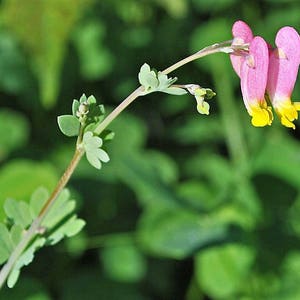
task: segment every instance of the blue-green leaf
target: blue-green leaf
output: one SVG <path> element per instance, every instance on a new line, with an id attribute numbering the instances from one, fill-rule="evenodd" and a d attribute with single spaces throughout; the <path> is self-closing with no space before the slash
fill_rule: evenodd
<path id="1" fill-rule="evenodd" d="M 70 137 L 74 136 L 78 136 L 80 128 L 80 123 L 78 119 L 75 116 L 71 115 L 61 115 L 63 116 L 59 116 L 57 120 L 60 129 L 63 134 Z"/>

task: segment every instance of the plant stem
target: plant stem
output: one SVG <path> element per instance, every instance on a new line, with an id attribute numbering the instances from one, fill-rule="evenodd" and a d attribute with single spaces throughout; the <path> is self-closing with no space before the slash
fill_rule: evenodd
<path id="1" fill-rule="evenodd" d="M 8 260 L 1 270 L 0 273 L 0 288 L 2 287 L 12 269 L 18 258 L 22 253 L 30 242 L 35 236 L 38 232 L 39 227 L 40 227 L 43 220 L 49 210 L 57 198 L 60 193 L 66 185 L 78 164 L 84 152 L 83 150 L 78 147 L 75 152 L 73 157 L 67 168 L 57 184 L 56 187 L 43 207 L 37 218 L 33 221 L 31 225 L 23 237 L 10 256 Z"/>
<path id="2" fill-rule="evenodd" d="M 137 98 L 143 94 L 143 88 L 144 87 L 140 86 L 126 98 L 102 121 L 94 131 L 95 134 L 98 135 L 118 116 L 121 112 Z"/>
<path id="3" fill-rule="evenodd" d="M 161 72 L 167 74 L 179 68 L 188 63 L 208 55 L 220 52 L 226 52 L 224 53 L 234 52 L 235 50 L 239 50 L 244 49 L 244 45 L 235 46 L 231 45 L 232 41 L 233 40 L 227 41 L 206 47 L 199 51 L 181 60 Z M 120 114 L 123 110 L 137 98 L 143 95 L 144 91 L 142 86 L 140 86 L 125 99 L 121 103 L 121 104 L 112 111 L 99 125 L 94 131 L 95 134 L 98 135 Z"/>
<path id="4" fill-rule="evenodd" d="M 41 210 L 37 218 L 32 223 L 20 242 L 16 247 L 3 267 L 0 272 L 0 289 L 6 280 L 18 258 L 22 253 L 33 238 L 38 234 L 38 230 L 43 220 L 59 195 L 68 182 L 84 153 L 84 151 L 81 146 L 81 141 L 83 132 L 81 131 L 77 141 L 75 153 L 69 165 L 60 179 L 55 189 Z M 225 41 L 225 42 L 212 45 L 205 48 L 183 59 L 164 70 L 163 73 L 167 74 L 175 70 L 192 61 L 208 55 L 220 52 L 230 53 L 237 50 L 243 49 L 243 46 L 234 46 L 230 45 L 232 41 Z M 140 96 L 144 95 L 144 89 L 141 85 L 126 98 L 104 119 L 94 131 L 97 136 L 131 103 Z"/>

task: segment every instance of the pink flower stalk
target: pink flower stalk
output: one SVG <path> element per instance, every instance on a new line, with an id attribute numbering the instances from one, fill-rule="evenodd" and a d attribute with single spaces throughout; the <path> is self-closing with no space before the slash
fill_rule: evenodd
<path id="1" fill-rule="evenodd" d="M 271 51 L 269 65 L 267 88 L 267 92 L 274 109 L 279 117 L 282 124 L 287 127 L 295 129 L 295 125 L 292 122 L 298 118 L 298 112 L 300 109 L 300 102 L 296 102 L 292 103 L 291 98 L 292 93 L 297 77 L 300 60 L 300 39 L 299 35 L 295 29 L 291 27 L 283 27 L 277 32 L 275 43 L 277 48 Z"/>
<path id="2" fill-rule="evenodd" d="M 252 40 L 249 47 L 249 54 L 242 60 L 240 68 L 241 88 L 244 102 L 248 112 L 252 119 L 251 121 L 253 126 L 260 127 L 271 125 L 273 118 L 271 107 L 267 105 L 265 98 L 265 93 L 267 82 L 269 58 L 268 46 L 264 39 L 256 35 Z"/>

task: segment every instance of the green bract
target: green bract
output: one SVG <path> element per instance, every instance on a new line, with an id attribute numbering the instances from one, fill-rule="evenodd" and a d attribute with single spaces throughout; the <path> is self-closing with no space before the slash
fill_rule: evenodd
<path id="1" fill-rule="evenodd" d="M 182 95 L 187 93 L 186 90 L 179 87 L 173 87 L 172 84 L 176 82 L 177 78 L 176 77 L 172 78 L 168 78 L 168 76 L 159 71 L 159 72 L 154 71 L 156 70 L 151 69 L 149 65 L 145 63 L 146 64 L 143 64 L 138 75 L 138 78 L 140 83 L 144 88 L 144 93 L 145 95 L 153 92 L 162 92 L 174 95 Z"/>

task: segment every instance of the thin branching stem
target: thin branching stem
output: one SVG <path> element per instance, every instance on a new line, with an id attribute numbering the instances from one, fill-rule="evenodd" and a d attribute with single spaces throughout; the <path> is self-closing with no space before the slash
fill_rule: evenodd
<path id="1" fill-rule="evenodd" d="M 20 242 L 11 254 L 7 262 L 2 268 L 0 272 L 0 288 L 2 287 L 14 266 L 17 260 L 32 240 L 38 233 L 42 222 L 57 198 L 61 192 L 65 187 L 77 166 L 84 153 L 82 146 L 81 148 L 82 135 L 82 131 L 76 145 L 76 151 L 71 161 L 51 195 L 41 210 L 37 218 L 33 221 L 31 225 L 24 235 Z M 163 71 L 164 74 L 168 74 L 188 63 L 205 56 L 220 52 L 231 53 L 243 49 L 243 46 L 231 46 L 231 41 L 225 41 L 225 42 L 212 45 L 205 48 L 177 62 Z M 141 85 L 126 98 L 104 119 L 94 131 L 94 134 L 99 135 L 120 113 L 136 99 L 144 94 L 144 89 Z"/>

